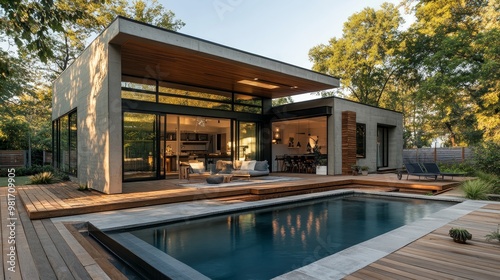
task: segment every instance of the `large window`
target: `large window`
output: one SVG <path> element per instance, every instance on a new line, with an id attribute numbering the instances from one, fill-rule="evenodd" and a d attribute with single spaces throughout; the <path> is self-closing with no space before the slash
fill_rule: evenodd
<path id="1" fill-rule="evenodd" d="M 212 109 L 260 114 L 264 111 L 262 110 L 263 103 L 262 98 L 248 95 L 208 89 L 148 79 L 122 75 L 122 85 L 121 97 L 125 99 L 159 103 Z"/>
<path id="2" fill-rule="evenodd" d="M 124 180 L 147 178 L 156 178 L 157 162 L 157 139 L 156 116 L 155 114 L 149 114 L 128 112 L 124 112 L 123 117 L 123 175 Z"/>
<path id="3" fill-rule="evenodd" d="M 356 125 L 356 156 L 359 158 L 366 158 L 366 124 L 358 123 Z"/>
<path id="4" fill-rule="evenodd" d="M 77 146 L 77 111 L 73 111 L 53 121 L 53 149 L 54 153 L 53 162 L 54 167 L 61 171 L 72 175 L 77 176 L 78 159 Z"/>
<path id="5" fill-rule="evenodd" d="M 240 160 L 253 160 L 257 159 L 257 124 L 253 122 L 239 122 L 239 132 L 238 130 L 239 137 L 239 147 L 238 156 Z"/>

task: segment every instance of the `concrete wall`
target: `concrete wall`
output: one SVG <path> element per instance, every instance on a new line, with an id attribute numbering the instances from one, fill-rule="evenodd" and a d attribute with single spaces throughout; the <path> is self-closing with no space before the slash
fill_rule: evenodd
<path id="1" fill-rule="evenodd" d="M 118 33 L 118 25 L 115 21 L 111 26 L 98 36 L 84 52 L 53 82 L 52 119 L 57 118 L 76 108 L 78 116 L 78 178 L 74 179 L 79 183 L 105 193 L 120 193 L 122 189 L 121 170 L 121 111 L 120 92 L 121 68 L 119 50 L 108 44 L 109 40 Z M 119 156 L 115 150 L 119 148 Z M 109 151 L 112 147 L 115 151 Z"/>
<path id="2" fill-rule="evenodd" d="M 366 124 L 366 158 L 358 158 L 357 165 L 363 166 L 364 165 L 369 167 L 369 172 L 377 171 L 377 129 L 378 125 L 392 126 L 389 130 L 389 164 L 388 168 L 398 168 L 402 166 L 403 134 L 402 114 L 397 112 L 374 107 L 346 100 L 344 99 L 334 98 L 334 128 L 335 133 L 333 135 L 334 141 L 340 145 L 335 145 L 335 174 L 341 174 L 342 163 L 341 154 L 341 136 L 339 132 L 342 130 L 341 115 L 343 111 L 352 111 L 356 112 L 356 122 Z"/>
<path id="3" fill-rule="evenodd" d="M 373 172 L 377 170 L 377 125 L 391 126 L 389 138 L 389 168 L 398 168 L 402 166 L 403 132 L 402 114 L 400 113 L 362 104 L 339 98 L 330 97 L 295 103 L 286 105 L 288 110 L 292 111 L 317 107 L 322 106 L 329 106 L 333 107 L 333 114 L 327 118 L 327 133 L 328 145 L 326 150 L 328 151 L 328 175 L 342 175 L 342 111 L 351 111 L 356 112 L 356 122 L 366 124 L 367 133 L 366 138 L 366 158 L 356 160 L 358 165 L 365 165 L 369 167 L 369 171 Z M 325 145 L 326 139 L 322 138 L 320 145 Z"/>

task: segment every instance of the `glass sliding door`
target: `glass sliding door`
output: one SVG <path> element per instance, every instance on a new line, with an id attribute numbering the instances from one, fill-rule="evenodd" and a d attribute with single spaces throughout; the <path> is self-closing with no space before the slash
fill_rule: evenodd
<path id="1" fill-rule="evenodd" d="M 256 160 L 258 155 L 257 146 L 257 124 L 254 122 L 239 122 L 238 131 L 239 146 L 238 151 L 238 160 Z"/>
<path id="2" fill-rule="evenodd" d="M 158 178 L 157 169 L 158 148 L 157 135 L 157 114 L 150 114 L 130 112 L 124 112 L 123 119 L 123 179 L 127 180 L 153 178 Z"/>
<path id="3" fill-rule="evenodd" d="M 159 152 L 160 150 L 159 157 L 159 164 L 160 162 L 159 171 L 159 176 L 160 180 L 165 178 L 166 160 L 166 141 L 167 137 L 166 132 L 166 115 L 162 114 L 158 116 L 159 118 Z"/>

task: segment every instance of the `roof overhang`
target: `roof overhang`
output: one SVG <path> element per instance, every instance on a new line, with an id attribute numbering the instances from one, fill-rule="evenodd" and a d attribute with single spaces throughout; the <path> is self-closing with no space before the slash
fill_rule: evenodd
<path id="1" fill-rule="evenodd" d="M 277 98 L 290 96 L 298 94 L 328 90 L 339 86 L 339 79 L 333 77 L 264 57 L 214 43 L 176 32 L 170 31 L 121 17 L 119 17 L 110 25 L 117 25 L 116 34 L 109 43 L 119 45 L 121 49 L 121 64 L 122 74 L 145 78 L 152 78 L 172 83 L 232 92 L 244 93 L 267 98 Z"/>

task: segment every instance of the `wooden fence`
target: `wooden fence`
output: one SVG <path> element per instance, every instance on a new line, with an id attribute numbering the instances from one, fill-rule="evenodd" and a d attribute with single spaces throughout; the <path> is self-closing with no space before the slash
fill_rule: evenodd
<path id="1" fill-rule="evenodd" d="M 471 158 L 472 152 L 470 148 L 464 147 L 457 147 L 453 148 L 429 148 L 407 149 L 403 150 L 403 163 L 414 162 L 429 162 L 452 163 L 459 163 Z"/>
<path id="2" fill-rule="evenodd" d="M 27 152 L 24 150 L 0 150 L 0 168 L 22 167 L 26 166 L 27 160 Z"/>

